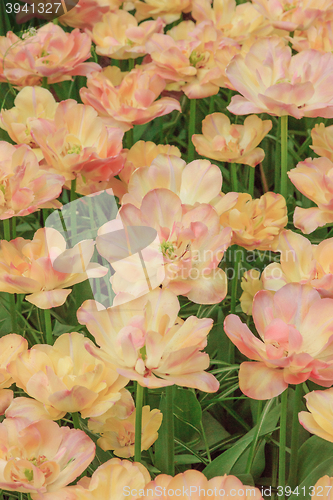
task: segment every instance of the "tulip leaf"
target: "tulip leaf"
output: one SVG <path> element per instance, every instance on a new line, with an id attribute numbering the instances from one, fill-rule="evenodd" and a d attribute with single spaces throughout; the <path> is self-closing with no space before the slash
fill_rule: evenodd
<path id="1" fill-rule="evenodd" d="M 194 393 L 190 390 L 177 387 L 174 393 L 174 414 L 175 418 L 174 422 L 175 428 L 175 437 L 179 438 L 185 443 L 187 443 L 200 435 L 200 430 L 202 413 L 200 404 Z"/>
<path id="2" fill-rule="evenodd" d="M 255 427 L 245 435 L 233 446 L 211 462 L 203 471 L 203 472 L 208 479 L 225 474 L 229 474 L 235 464 L 240 457 L 251 444 L 257 427 Z M 261 437 L 271 433 L 275 430 L 280 414 L 280 404 L 270 411 L 262 424 L 259 437 Z"/>
<path id="3" fill-rule="evenodd" d="M 311 470 L 308 475 L 298 487 L 299 488 L 294 490 L 295 493 L 288 497 L 288 500 L 299 500 L 301 494 L 303 500 L 308 500 L 312 497 L 311 492 L 317 481 L 324 476 L 333 476 L 333 458 L 332 454 L 329 458 L 321 462 L 318 466 Z M 311 449 L 310 455 L 315 457 L 315 452 Z M 322 492 L 319 496 L 323 495 L 323 499 L 325 496 L 325 492 Z M 320 455 L 322 452 L 322 448 L 320 448 Z M 301 457 L 304 458 L 304 451 Z M 324 445 L 325 442 L 322 440 Z M 308 442 L 312 439 L 310 438 Z M 300 448 L 299 452 L 302 450 Z"/>
<path id="4" fill-rule="evenodd" d="M 316 436 L 312 436 L 303 444 L 299 450 L 298 455 L 299 470 L 298 471 L 298 483 L 304 482 L 312 472 L 317 467 L 322 463 L 333 457 L 333 443 L 327 441 L 323 439 Z M 325 475 L 327 474 L 325 471 Z M 332 461 L 333 464 L 333 458 Z"/>

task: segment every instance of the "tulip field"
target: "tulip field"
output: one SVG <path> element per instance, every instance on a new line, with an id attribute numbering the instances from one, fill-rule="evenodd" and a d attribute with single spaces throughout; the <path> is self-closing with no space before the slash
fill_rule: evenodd
<path id="1" fill-rule="evenodd" d="M 333 500 L 333 0 L 60 0 L 1 0 L 0 11 L 0 500 Z"/>

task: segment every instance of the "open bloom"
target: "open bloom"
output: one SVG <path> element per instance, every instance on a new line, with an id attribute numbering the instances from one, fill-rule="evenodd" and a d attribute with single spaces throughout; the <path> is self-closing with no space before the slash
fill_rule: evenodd
<path id="1" fill-rule="evenodd" d="M 136 409 L 129 416 L 123 419 L 111 416 L 105 419 L 103 415 L 89 420 L 88 425 L 89 429 L 98 434 L 102 437 L 98 439 L 97 444 L 104 450 L 112 450 L 115 455 L 124 458 L 128 458 L 134 456 L 135 437 L 135 427 Z M 142 411 L 142 422 L 141 445 L 141 450 L 148 450 L 158 438 L 158 431 L 162 422 L 162 413 L 157 409 L 150 410 L 150 406 L 143 406 Z"/>
<path id="2" fill-rule="evenodd" d="M 130 129 L 133 125 L 146 123 L 159 116 L 163 116 L 176 109 L 181 112 L 180 103 L 172 98 L 166 97 L 156 100 L 165 88 L 165 80 L 157 75 L 153 69 L 138 66 L 129 73 L 121 73 L 119 68 L 113 67 L 105 68 L 101 73 L 94 73 L 87 79 L 87 88 L 81 88 L 80 93 L 82 101 L 86 104 L 90 104 L 98 113 L 102 117 L 107 117 L 107 124 L 121 127 L 125 131 Z"/>
<path id="3" fill-rule="evenodd" d="M 137 58 L 146 54 L 145 43 L 155 33 L 159 33 L 163 32 L 164 23 L 160 18 L 152 21 L 145 21 L 140 26 L 134 16 L 124 10 L 118 10 L 114 12 L 109 12 L 103 16 L 102 20 L 94 25 L 91 34 L 92 39 L 96 46 L 96 54 L 112 57 L 114 59 L 122 59 Z"/>
<path id="4" fill-rule="evenodd" d="M 199 319 L 193 316 L 188 318 L 184 321 L 178 317 L 180 305 L 176 296 L 168 290 L 157 289 L 128 303 L 105 309 L 102 305 L 91 300 L 85 301 L 78 311 L 77 316 L 80 323 L 86 325 L 89 331 L 94 337 L 101 350 L 87 343 L 86 348 L 90 350 L 92 354 L 113 364 L 117 367 L 118 373 L 133 380 L 137 380 L 140 385 L 152 388 L 162 387 L 176 384 L 181 386 L 197 388 L 206 392 L 217 392 L 219 384 L 213 375 L 204 371 L 209 365 L 209 355 L 200 351 L 207 345 L 207 336 L 212 327 L 212 320 L 208 318 Z"/>
<path id="5" fill-rule="evenodd" d="M 214 113 L 206 116 L 202 123 L 202 135 L 196 134 L 192 135 L 192 141 L 197 151 L 200 155 L 220 161 L 247 164 L 254 167 L 259 163 L 263 161 L 265 154 L 263 150 L 257 147 L 272 127 L 272 123 L 269 119 L 264 121 L 255 115 L 250 116 L 246 118 L 243 125 L 231 125 L 228 117 L 222 113 Z"/>
<path id="6" fill-rule="evenodd" d="M 231 102 L 227 109 L 233 113 L 239 115 L 254 113 L 266 113 L 275 116 L 291 115 L 299 120 L 302 116 L 333 118 L 333 54 L 329 53 L 324 54 L 314 50 L 306 50 L 293 56 L 290 47 L 285 45 L 280 37 L 267 37 L 254 42 L 246 56 L 239 55 L 235 56 L 226 70 L 227 75 L 233 86 L 241 95 L 232 97 Z"/>
<path id="7" fill-rule="evenodd" d="M 325 239 L 317 245 L 312 244 L 306 237 L 288 230 L 280 233 L 278 248 L 277 249 L 280 253 L 280 263 L 273 263 L 268 265 L 263 271 L 261 279 L 263 288 L 268 290 L 275 291 L 279 289 L 287 283 L 296 282 L 303 284 L 309 284 L 319 292 L 322 297 L 328 297 L 333 298 L 333 238 Z"/>
<path id="8" fill-rule="evenodd" d="M 89 277 L 101 277 L 107 273 L 107 269 L 95 263 L 90 263 L 94 250 L 94 242 L 90 240 L 85 240 L 77 244 L 71 249 L 66 249 L 66 242 L 63 236 L 53 228 L 42 228 L 37 230 L 32 241 L 19 237 L 10 241 L 2 240 L 0 250 L 0 291 L 12 293 L 27 293 L 26 300 L 42 309 L 47 309 L 62 305 L 71 291 L 68 287 L 85 280 Z M 57 257 L 63 269 L 67 268 L 69 272 L 59 272 L 53 267 L 53 263 Z"/>
<path id="9" fill-rule="evenodd" d="M 285 199 L 282 195 L 271 192 L 267 192 L 258 199 L 252 199 L 250 195 L 246 193 L 239 193 L 237 202 L 232 208 L 221 215 L 220 219 L 221 225 L 233 228 L 232 244 L 237 244 L 249 250 L 255 249 L 276 251 L 280 231 L 284 228 L 288 221 L 286 203 Z"/>
<path id="10" fill-rule="evenodd" d="M 223 270 L 218 267 L 226 249 L 230 244 L 232 232 L 230 227 L 221 228 L 219 221 L 219 216 L 211 205 L 207 203 L 198 203 L 194 206 L 183 204 L 181 198 L 170 190 L 161 188 L 149 191 L 144 197 L 140 209 L 129 203 L 124 204 L 119 212 L 119 216 L 125 227 L 148 227 L 156 231 L 157 235 L 152 248 L 143 248 L 142 253 L 152 289 L 161 285 L 179 295 L 184 295 L 195 303 L 204 304 L 218 303 L 225 298 L 227 291 L 227 279 Z M 96 241 L 98 252 L 111 263 L 116 272 L 112 278 L 113 289 L 117 294 L 128 293 L 134 298 L 145 292 L 147 288 L 146 275 L 143 271 L 141 262 L 135 254 L 122 261 L 113 262 L 113 255 L 112 244 L 113 239 L 112 224 L 106 224 L 100 231 Z"/>
<path id="11" fill-rule="evenodd" d="M 112 365 L 99 361 L 84 348 L 87 343 L 93 349 L 93 344 L 81 334 L 75 332 L 61 335 L 52 346 L 45 344 L 37 344 L 10 363 L 8 369 L 16 384 L 32 397 L 43 403 L 48 410 L 53 416 L 57 414 L 57 419 L 61 418 L 68 412 L 80 412 L 83 418 L 102 414 L 112 406 L 121 396 L 119 391 L 127 384 L 128 380 L 120 376 Z"/>
<path id="12" fill-rule="evenodd" d="M 83 62 L 90 58 L 91 41 L 88 35 L 76 29 L 67 33 L 59 25 L 49 23 L 36 30 L 30 30 L 27 36 L 21 39 L 11 31 L 7 32 L 6 36 L 0 37 L 0 81 L 8 82 L 17 87 L 40 85 L 44 77 L 49 84 L 69 80 L 75 75 L 81 75 L 86 76 L 93 71 L 99 71 L 101 66 L 92 62 Z"/>
<path id="13" fill-rule="evenodd" d="M 314 150 L 317 155 L 328 158 L 333 163 L 333 125 L 327 127 L 322 123 L 315 125 L 311 132 L 312 142 L 312 146 L 309 147 Z"/>
<path id="14" fill-rule="evenodd" d="M 295 227 L 301 229 L 303 233 L 308 234 L 314 231 L 314 230 L 327 224 L 333 222 L 333 182 L 332 178 L 333 168 L 333 162 L 325 157 L 322 157 L 313 159 L 309 158 L 302 162 L 299 162 L 296 167 L 288 172 L 289 178 L 298 190 L 318 206 L 305 209 L 298 207 L 295 208 L 294 217 L 294 223 Z"/>
<path id="15" fill-rule="evenodd" d="M 119 179 L 114 178 L 110 180 L 109 185 L 112 189 L 114 194 L 119 198 L 121 202 L 123 196 L 128 190 L 128 186 L 131 176 L 135 170 L 144 167 L 149 167 L 155 158 L 160 154 L 172 155 L 181 158 L 181 151 L 175 146 L 160 144 L 156 145 L 154 142 L 139 140 L 128 150 L 122 150 L 125 155 L 125 161 L 123 169 L 118 174 Z"/>
<path id="16" fill-rule="evenodd" d="M 327 498 L 327 500 L 332 500 L 333 496 L 332 497 L 333 481 L 333 477 L 329 477 L 328 475 L 325 475 L 317 481 L 314 487 L 313 491 L 313 495 L 311 496 L 312 500 L 320 500 L 321 494 L 324 491 L 328 493 Z"/>
<path id="17" fill-rule="evenodd" d="M 219 500 L 225 496 L 225 498 L 233 497 L 236 500 L 248 500 L 252 499 L 259 500 L 263 500 L 259 489 L 243 484 L 239 479 L 231 475 L 218 476 L 208 480 L 203 473 L 196 470 L 188 470 L 183 473 L 179 473 L 173 477 L 165 474 L 158 475 L 154 480 L 147 484 L 144 493 L 144 497 L 152 500 L 160 496 L 162 500 L 172 500 L 172 492 L 176 492 L 180 489 L 181 495 L 178 496 L 183 500 L 189 498 L 196 499 L 209 497 L 213 500 Z M 191 491 L 190 497 L 184 492 Z M 164 492 L 159 496 L 159 491 Z"/>
<path id="18" fill-rule="evenodd" d="M 303 411 L 299 413 L 299 420 L 305 429 L 321 438 L 331 442 L 333 442 L 333 410 L 332 412 L 333 404 L 333 389 L 328 389 L 324 391 L 316 390 L 305 395 L 306 403 L 309 412 Z"/>
<path id="19" fill-rule="evenodd" d="M 28 349 L 28 344 L 26 340 L 22 336 L 12 333 L 13 334 L 8 334 L 0 338 L 0 389 L 4 389 L 9 387 L 13 384 L 13 380 L 10 374 L 7 370 L 7 365 L 17 357 L 21 353 Z"/>
<path id="20" fill-rule="evenodd" d="M 199 203 L 204 203 L 211 204 L 219 215 L 234 206 L 237 200 L 237 193 L 231 193 L 225 194 L 221 192 L 223 182 L 221 171 L 217 166 L 212 164 L 207 160 L 197 160 L 193 161 L 188 164 L 178 156 L 164 154 L 160 154 L 148 165 L 140 168 L 133 172 L 128 183 L 128 193 L 123 196 L 122 200 L 122 204 L 130 203 L 139 208 L 145 195 L 152 190 L 161 188 L 165 188 L 177 194 L 183 204 L 193 206 Z"/>
<path id="21" fill-rule="evenodd" d="M 59 427 L 57 423 L 47 420 L 42 420 L 32 423 L 25 418 L 6 418 L 0 425 L 1 444 L 0 455 L 0 487 L 5 490 L 35 494 L 40 494 L 56 491 L 64 487 L 73 481 L 83 472 L 93 459 L 95 454 L 95 444 L 83 431 L 64 427 Z"/>
<path id="22" fill-rule="evenodd" d="M 235 0 L 214 0 L 212 3 L 211 0 L 193 0 L 192 16 L 197 22 L 208 21 L 216 27 L 225 37 L 242 43 L 250 37 L 255 35 L 262 36 L 267 36 L 272 32 L 272 28 L 269 23 L 265 20 L 264 16 L 257 11 L 251 2 L 246 2 L 237 5 Z"/>
<path id="23" fill-rule="evenodd" d="M 149 473 L 145 467 L 139 462 L 131 462 L 127 460 L 121 460 L 117 458 L 113 458 L 97 468 L 90 478 L 84 476 L 77 484 L 77 486 L 71 486 L 64 489 L 60 498 L 66 500 L 96 500 L 100 499 L 107 500 L 126 500 L 126 498 L 133 500 L 138 499 L 138 491 L 142 491 L 151 478 Z M 131 491 L 137 492 L 134 496 L 130 494 Z M 43 500 L 42 496 L 41 498 L 35 500 Z M 54 499 L 51 495 L 50 500 Z"/>
<path id="24" fill-rule="evenodd" d="M 136 10 L 135 16 L 139 22 L 140 21 L 151 17 L 155 19 L 159 17 L 169 24 L 179 19 L 182 12 L 186 13 L 191 11 L 191 0 L 147 0 L 143 1 L 139 0 L 134 0 L 134 3 Z"/>
<path id="25" fill-rule="evenodd" d="M 8 110 L 2 109 L 0 113 L 0 128 L 6 130 L 12 140 L 18 144 L 26 144 L 31 147 L 40 161 L 43 156 L 38 146 L 34 141 L 31 135 L 31 123 L 38 118 L 53 119 L 58 105 L 53 96 L 48 90 L 40 87 L 24 87 L 17 95 L 14 101 L 15 107 Z"/>
<path id="26" fill-rule="evenodd" d="M 242 363 L 240 368 L 239 377 L 240 388 L 244 394 L 254 399 L 270 399 L 280 394 L 291 384 L 299 384 L 309 379 L 322 386 L 329 387 L 333 384 L 333 363 L 330 354 L 333 343 L 333 319 L 332 315 L 333 299 L 320 297 L 319 293 L 310 286 L 291 282 L 274 294 L 269 291 L 259 291 L 255 296 L 253 304 L 253 319 L 260 338 L 256 337 L 246 325 L 242 323 L 239 317 L 233 314 L 226 317 L 224 325 L 225 331 L 229 338 L 244 355 L 256 361 Z"/>
<path id="27" fill-rule="evenodd" d="M 332 11 L 332 4 L 330 0 L 276 0 L 253 0 L 253 4 L 264 17 L 268 19 L 274 28 L 289 31 L 294 31 L 298 29 L 308 30 L 316 19 L 321 18 L 324 13 Z"/>
<path id="28" fill-rule="evenodd" d="M 56 199 L 61 192 L 65 180 L 63 176 L 48 172 L 40 167 L 36 156 L 29 146 L 25 145 L 14 146 L 8 142 L 0 141 L 0 220 L 11 218 L 13 216 L 23 216 L 34 212 L 41 208 L 60 208 L 61 204 Z"/>
<path id="29" fill-rule="evenodd" d="M 123 132 L 118 128 L 107 127 L 94 109 L 88 105 L 79 104 L 74 100 L 70 99 L 61 102 L 58 106 L 53 120 L 41 119 L 35 120 L 32 124 L 31 134 L 43 153 L 45 162 L 51 171 L 62 174 L 68 182 L 79 175 L 79 184 L 86 184 L 108 180 L 119 172 L 123 165 L 123 159 L 121 155 Z M 70 188 L 70 183 L 66 182 Z"/>
<path id="30" fill-rule="evenodd" d="M 319 18 L 316 22 L 307 29 L 303 31 L 297 31 L 294 33 L 294 37 L 290 38 L 292 45 L 293 49 L 299 52 L 303 50 L 313 49 L 324 53 L 333 51 L 333 19 L 325 22 Z"/>
<path id="31" fill-rule="evenodd" d="M 76 28 L 91 30 L 95 24 L 101 21 L 104 14 L 110 11 L 118 10 L 124 0 L 79 0 L 75 6 L 65 14 L 59 17 L 59 22 L 64 25 Z"/>

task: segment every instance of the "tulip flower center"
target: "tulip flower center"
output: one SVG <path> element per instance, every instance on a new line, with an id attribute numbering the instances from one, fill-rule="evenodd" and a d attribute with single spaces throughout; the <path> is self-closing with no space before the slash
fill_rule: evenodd
<path id="1" fill-rule="evenodd" d="M 163 256 L 170 258 L 170 259 L 175 258 L 174 253 L 175 255 L 175 249 L 173 243 L 166 241 L 164 241 L 160 246 L 160 251 L 162 252 Z"/>
<path id="2" fill-rule="evenodd" d="M 197 51 L 194 50 L 191 54 L 189 59 L 191 66 L 196 67 L 197 67 L 197 65 L 205 59 L 205 54 L 198 54 Z"/>
<path id="3" fill-rule="evenodd" d="M 73 144 L 75 145 L 70 144 L 70 148 L 67 150 L 67 154 L 78 154 L 80 153 L 82 149 L 80 145 Z"/>

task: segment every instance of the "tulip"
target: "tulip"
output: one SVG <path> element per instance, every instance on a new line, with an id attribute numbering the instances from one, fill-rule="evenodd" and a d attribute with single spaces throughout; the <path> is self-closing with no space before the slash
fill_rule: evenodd
<path id="1" fill-rule="evenodd" d="M 60 419 L 68 412 L 80 412 L 83 418 L 102 414 L 121 398 L 120 390 L 127 384 L 128 380 L 118 375 L 114 367 L 109 363 L 103 362 L 92 356 L 84 347 L 89 344 L 89 349 L 93 351 L 94 345 L 81 334 L 74 332 L 67 334 L 62 334 L 52 346 L 45 344 L 38 344 L 18 357 L 8 365 L 8 370 L 17 385 L 23 389 L 29 395 L 45 405 L 47 411 L 55 418 Z"/>
<path id="2" fill-rule="evenodd" d="M 10 418 L 5 420 L 0 424 L 1 444 L 0 458 L 1 462 L 0 479 L 0 487 L 6 490 L 20 492 L 31 493 L 35 500 L 34 494 L 40 495 L 49 492 L 56 492 L 73 481 L 83 472 L 93 459 L 95 454 L 95 443 L 82 431 L 59 426 L 55 422 L 44 420 L 32 423 L 28 420 L 23 418 Z"/>
<path id="3" fill-rule="evenodd" d="M 303 233 L 307 234 L 311 233 L 317 228 L 333 222 L 333 184 L 332 180 L 333 162 L 325 157 L 313 159 L 309 158 L 302 162 L 299 162 L 295 168 L 287 173 L 291 181 L 301 193 L 315 203 L 317 207 L 305 209 L 297 206 L 294 213 L 294 223 L 295 227 L 301 229 Z"/>
<path id="4" fill-rule="evenodd" d="M 319 18 L 307 29 L 303 31 L 297 31 L 294 33 L 294 37 L 290 40 L 292 44 L 293 49 L 299 52 L 306 50 L 313 49 L 324 53 L 333 51 L 333 20 L 329 20 L 325 22 Z"/>
<path id="5" fill-rule="evenodd" d="M 134 0 L 134 5 L 136 9 L 135 17 L 140 23 L 140 21 L 151 17 L 155 19 L 159 17 L 167 24 L 172 23 L 180 18 L 182 12 L 187 13 L 191 11 L 191 0 L 145 0 L 144 2 L 139 0 Z"/>
<path id="6" fill-rule="evenodd" d="M 312 142 L 312 146 L 309 147 L 314 150 L 317 155 L 328 158 L 333 163 L 333 125 L 326 127 L 323 123 L 315 125 L 311 132 Z"/>
<path id="7" fill-rule="evenodd" d="M 48 90 L 38 87 L 24 87 L 17 95 L 14 101 L 15 107 L 8 110 L 2 109 L 0 113 L 0 127 L 5 130 L 13 141 L 18 144 L 26 144 L 33 148 L 33 150 L 40 161 L 44 157 L 38 145 L 34 141 L 31 135 L 31 125 L 35 119 L 42 118 L 51 120 L 53 119 L 58 105 L 53 96 Z"/>
<path id="8" fill-rule="evenodd" d="M 125 131 L 129 130 L 133 125 L 146 123 L 159 116 L 163 116 L 176 109 L 181 112 L 180 103 L 173 98 L 163 97 L 156 101 L 165 87 L 165 80 L 157 75 L 153 68 L 146 68 L 143 66 L 138 66 L 129 73 L 125 74 L 120 72 L 119 68 L 113 67 L 109 67 L 105 69 L 100 73 L 93 73 L 87 80 L 87 88 L 81 88 L 80 95 L 83 102 L 92 106 L 98 112 L 99 116 L 107 118 L 106 123 L 110 125 L 120 127 Z"/>
<path id="9" fill-rule="evenodd" d="M 38 160 L 32 149 L 26 145 L 14 146 L 4 141 L 0 141 L 0 168 L 1 172 L 0 187 L 0 220 L 8 219 L 14 216 L 23 216 L 34 212 L 42 208 L 60 208 L 61 204 L 56 199 L 61 192 L 65 180 L 62 176 L 48 172 L 39 166 Z"/>
<path id="10" fill-rule="evenodd" d="M 219 161 L 226 162 L 247 164 L 254 167 L 263 161 L 265 154 L 261 148 L 257 148 L 258 145 L 272 128 L 272 122 L 268 120 L 263 121 L 255 115 L 250 116 L 246 118 L 243 125 L 231 125 L 228 117 L 222 113 L 214 113 L 205 117 L 202 123 L 202 129 L 203 135 L 196 134 L 192 136 L 192 141 L 198 153 L 203 156 Z"/>
<path id="11" fill-rule="evenodd" d="M 249 250 L 255 249 L 276 251 L 279 234 L 288 221 L 286 203 L 285 199 L 282 195 L 270 192 L 267 192 L 258 199 L 252 199 L 250 195 L 246 193 L 239 193 L 237 202 L 232 208 L 221 215 L 220 222 L 223 226 L 231 227 L 233 231 L 232 243 L 237 244 Z"/>
<path id="12" fill-rule="evenodd" d="M 66 249 L 66 243 L 64 238 L 59 232 L 52 228 L 42 228 L 36 231 L 33 240 L 27 240 L 21 237 L 10 241 L 2 240 L 0 250 L 0 291 L 11 293 L 28 293 L 26 300 L 42 309 L 49 309 L 63 305 L 71 291 L 68 287 L 81 282 L 90 277 L 101 277 L 107 274 L 107 269 L 95 263 L 90 263 L 94 250 L 94 242 L 90 240 L 85 240 L 77 244 L 71 249 Z M 53 266 L 56 257 L 63 270 L 69 272 L 59 272 Z"/>
<path id="13" fill-rule="evenodd" d="M 333 382 L 333 365 L 330 355 L 333 343 L 333 319 L 332 315 L 333 299 L 320 297 L 319 293 L 310 286 L 293 283 L 284 286 L 274 294 L 265 290 L 259 291 L 254 298 L 252 314 L 254 322 L 260 338 L 256 337 L 246 325 L 242 323 L 239 317 L 233 314 L 226 317 L 224 324 L 224 328 L 227 335 L 243 354 L 254 361 L 241 363 L 239 378 L 240 388 L 244 394 L 251 398 L 261 400 L 270 399 L 280 394 L 291 384 L 297 384 L 310 380 L 325 387 L 330 387 Z"/>
<path id="14" fill-rule="evenodd" d="M 242 277 L 241 283 L 241 287 L 243 292 L 240 298 L 240 302 L 241 308 L 244 313 L 248 315 L 252 315 L 252 306 L 254 297 L 257 292 L 263 289 L 263 284 L 260 278 L 260 271 L 254 269 L 245 272 Z"/>
<path id="15" fill-rule="evenodd" d="M 135 427 L 136 409 L 127 418 L 123 419 L 115 417 L 103 418 L 103 415 L 94 419 L 90 419 L 88 423 L 88 428 L 94 432 L 100 433 L 101 437 L 96 443 L 104 450 L 112 450 L 115 455 L 124 458 L 128 458 L 134 456 L 135 431 Z M 158 438 L 158 431 L 162 422 L 162 414 L 158 409 L 150 410 L 150 406 L 143 406 L 142 411 L 142 423 L 141 450 L 148 450 Z"/>
<path id="16" fill-rule="evenodd" d="M 124 0 L 79 0 L 75 6 L 65 14 L 59 17 L 59 22 L 64 25 L 91 31 L 96 23 L 100 22 L 105 13 L 119 9 L 123 1 Z"/>
<path id="17" fill-rule="evenodd" d="M 80 104 L 70 99 L 59 103 L 53 120 L 39 119 L 34 121 L 31 128 L 32 137 L 41 149 L 45 159 L 46 164 L 50 170 L 64 176 L 67 182 L 67 187 L 71 187 L 69 181 L 80 175 L 80 184 L 87 184 L 91 181 L 95 182 L 106 181 L 120 171 L 123 165 L 123 160 L 121 156 L 123 132 L 118 128 L 107 127 L 91 106 Z"/>
<path id="18" fill-rule="evenodd" d="M 207 336 L 212 326 L 212 320 L 208 318 L 201 319 L 191 316 L 184 321 L 178 317 L 180 305 L 176 296 L 168 290 L 157 289 L 128 303 L 105 309 L 102 305 L 91 300 L 85 301 L 76 313 L 80 323 L 86 325 L 89 331 L 94 337 L 101 349 L 96 348 L 87 343 L 85 347 L 95 356 L 108 361 L 116 366 L 118 373 L 132 380 L 137 380 L 140 385 L 152 388 L 163 387 L 175 384 L 186 387 L 194 387 L 206 392 L 217 392 L 219 384 L 213 375 L 204 371 L 209 365 L 209 356 L 201 351 L 207 345 Z"/>
<path id="19" fill-rule="evenodd" d="M 333 118 L 333 91 L 327 89 L 333 89 L 333 54 L 329 53 L 324 54 L 314 50 L 307 50 L 292 56 L 290 47 L 285 45 L 280 37 L 266 37 L 254 42 L 246 56 L 240 55 L 235 56 L 226 70 L 227 75 L 232 85 L 241 95 L 232 97 L 231 102 L 227 109 L 234 114 L 239 115 L 254 113 L 267 113 L 274 116 L 281 116 L 290 115 L 298 119 L 304 116 Z"/>
<path id="20" fill-rule="evenodd" d="M 68 33 L 56 24 L 49 23 L 37 29 L 32 28 L 22 39 L 10 31 L 4 36 L 0 37 L 0 82 L 8 82 L 17 87 L 40 85 L 43 77 L 47 79 L 48 84 L 71 80 L 73 75 L 86 75 L 100 70 L 100 66 L 92 62 L 83 62 L 90 58 L 91 41 L 88 35 L 76 29 Z"/>
<path id="21" fill-rule="evenodd" d="M 333 414 L 332 410 L 333 394 L 333 389 L 329 389 L 324 391 L 319 390 L 313 391 L 305 395 L 306 403 L 309 412 L 303 411 L 299 413 L 299 420 L 303 427 L 311 433 L 316 435 L 328 441 L 333 442 Z"/>

